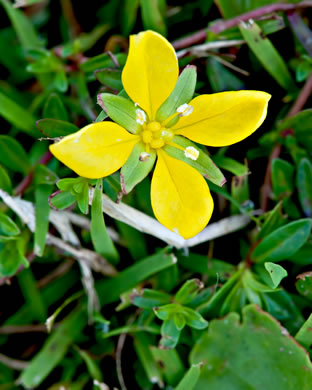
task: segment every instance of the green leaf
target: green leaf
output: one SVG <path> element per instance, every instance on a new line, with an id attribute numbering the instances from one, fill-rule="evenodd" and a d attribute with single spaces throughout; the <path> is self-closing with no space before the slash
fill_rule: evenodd
<path id="1" fill-rule="evenodd" d="M 160 291 L 149 289 L 142 289 L 144 290 L 135 291 L 131 294 L 130 298 L 133 304 L 141 308 L 148 309 L 152 309 L 158 306 L 163 305 L 169 304 L 171 300 L 171 296 L 168 294 Z"/>
<path id="2" fill-rule="evenodd" d="M 301 295 L 312 301 L 312 272 L 310 271 L 311 272 L 306 272 L 301 274 L 297 276 L 296 288 L 300 295 Z"/>
<path id="3" fill-rule="evenodd" d="M 169 318 L 165 320 L 164 321 L 161 327 L 161 333 L 162 337 L 159 344 L 162 348 L 166 349 L 170 349 L 175 348 L 179 340 L 180 335 L 180 331 L 176 326 L 175 322 L 173 318 Z"/>
<path id="4" fill-rule="evenodd" d="M 68 80 L 66 74 L 66 72 L 62 70 L 59 70 L 59 71 L 55 73 L 54 79 L 53 81 L 55 89 L 59 90 L 58 91 L 63 93 L 67 91 L 68 87 Z"/>
<path id="5" fill-rule="evenodd" d="M 215 2 L 220 10 L 222 14 L 226 19 L 229 18 L 242 14 L 246 12 L 254 9 L 257 8 L 274 3 L 274 1 L 270 0 L 248 0 L 250 1 L 242 0 L 231 0 L 231 3 L 227 0 L 215 0 Z"/>
<path id="6" fill-rule="evenodd" d="M 62 191 L 50 197 L 50 201 L 53 206 L 58 209 L 63 210 L 69 207 L 76 201 L 76 197 L 70 192 L 66 191 Z"/>
<path id="7" fill-rule="evenodd" d="M 274 289 L 278 287 L 282 279 L 286 277 L 288 274 L 286 270 L 281 266 L 280 265 L 269 262 L 265 262 L 264 264 L 265 268 L 270 276 L 272 284 L 272 288 L 274 288 Z"/>
<path id="8" fill-rule="evenodd" d="M 19 228 L 10 217 L 0 211 L 0 236 L 5 236 L 12 237 L 16 236 L 20 234 L 20 230 Z"/>
<path id="9" fill-rule="evenodd" d="M 27 154 L 23 148 L 20 143 L 13 138 L 5 135 L 0 135 L 0 162 L 8 168 L 14 171 L 26 174 L 30 171 L 31 167 Z M 0 105 L 1 108 L 1 102 Z"/>
<path id="10" fill-rule="evenodd" d="M 162 349 L 152 346 L 151 351 L 155 360 L 159 363 L 159 369 L 162 373 L 166 381 L 169 385 L 174 386 L 178 383 L 184 372 L 184 368 L 182 360 L 180 356 L 175 349 L 166 350 Z"/>
<path id="11" fill-rule="evenodd" d="M 199 292 L 204 286 L 204 284 L 198 279 L 191 279 L 187 281 L 186 281 L 177 292 L 173 300 L 177 303 L 183 304 L 187 304 L 191 302 L 196 296 Z"/>
<path id="12" fill-rule="evenodd" d="M 45 103 L 43 110 L 43 117 L 45 118 L 56 119 L 64 121 L 68 121 L 68 115 L 65 107 L 60 97 L 55 93 L 51 93 Z"/>
<path id="13" fill-rule="evenodd" d="M 38 164 L 35 169 L 35 183 L 38 184 L 55 184 L 58 179 L 58 176 L 51 170 L 45 166 L 41 164 Z"/>
<path id="14" fill-rule="evenodd" d="M 232 173 L 236 176 L 243 176 L 248 174 L 249 170 L 247 165 L 242 164 L 231 158 L 220 155 L 216 154 L 218 155 L 213 156 L 213 161 L 221 168 L 226 170 Z"/>
<path id="15" fill-rule="evenodd" d="M 206 178 L 218 186 L 222 186 L 226 181 L 222 173 L 219 169 L 206 153 L 201 150 L 198 146 L 187 139 L 183 137 L 179 136 L 174 136 L 171 142 L 178 145 L 184 149 L 184 150 L 170 145 L 165 145 L 164 150 L 167 154 L 188 164 L 197 170 Z M 185 151 L 186 147 L 195 148 L 198 152 L 198 156 L 196 160 L 194 160 L 185 156 Z"/>
<path id="16" fill-rule="evenodd" d="M 232 178 L 231 185 L 231 194 L 234 200 L 235 199 L 241 206 L 241 208 L 244 208 L 249 210 L 253 209 L 254 205 L 252 201 L 248 200 L 250 199 L 250 195 L 248 179 L 248 175 L 243 175 L 245 176 L 235 176 Z M 231 214 L 234 215 L 239 213 L 241 209 L 237 207 L 233 204 L 230 205 Z"/>
<path id="17" fill-rule="evenodd" d="M 208 326 L 208 322 L 203 318 L 201 314 L 192 309 L 187 307 L 183 307 L 183 311 L 182 312 L 185 318 L 186 322 L 187 325 L 192 328 L 200 330 L 204 329 Z"/>
<path id="18" fill-rule="evenodd" d="M 239 320 L 239 314 L 231 313 L 224 318 L 211 321 L 208 332 L 196 342 L 190 356 L 191 363 L 196 364 L 203 362 L 199 380 L 196 386 L 196 390 L 218 390 L 222 389 L 241 390 L 292 390 L 296 389 L 309 390 L 312 379 L 312 364 L 305 350 L 297 344 L 293 338 L 285 333 L 278 322 L 271 316 L 259 309 L 254 305 L 248 305 L 243 310 L 241 324 Z"/>
<path id="19" fill-rule="evenodd" d="M 14 275 L 18 269 L 22 265 L 28 267 L 29 264 L 27 260 L 24 256 L 23 249 L 23 242 L 20 240 L 16 240 L 12 241 L 8 241 L 4 243 L 0 243 L 0 277 L 6 277 Z"/>
<path id="20" fill-rule="evenodd" d="M 311 333 L 312 325 L 312 313 L 303 325 L 299 330 L 295 337 L 296 340 L 307 349 L 312 345 L 312 331 Z"/>
<path id="21" fill-rule="evenodd" d="M 311 232 L 312 223 L 312 219 L 302 219 L 290 223 L 277 229 L 269 235 L 265 237 L 255 249 L 252 254 L 251 257 L 254 261 L 258 263 L 266 261 L 271 261 L 275 262 L 287 259 L 288 257 L 292 255 L 302 247 L 307 240 Z"/>
<path id="22" fill-rule="evenodd" d="M 283 129 L 284 130 L 291 128 L 295 133 L 296 140 L 306 148 L 312 151 L 312 135 L 310 129 L 310 123 L 312 119 L 312 109 L 307 109 L 302 111 L 295 115 L 285 119 L 279 124 L 278 129 L 281 133 Z"/>
<path id="23" fill-rule="evenodd" d="M 93 72 L 99 69 L 107 68 L 111 68 L 114 67 L 114 63 L 112 59 L 108 54 L 104 53 L 99 55 L 88 59 L 86 61 L 79 64 L 80 69 L 85 72 Z M 127 56 L 123 53 L 117 53 L 115 56 L 117 60 L 121 66 L 124 66 Z"/>
<path id="24" fill-rule="evenodd" d="M 163 16 L 161 12 L 160 5 L 160 0 L 141 0 L 141 9 L 143 24 L 145 30 L 151 29 L 165 36 L 167 35 L 167 27 Z"/>
<path id="25" fill-rule="evenodd" d="M 92 202 L 91 211 L 91 228 L 90 226 L 91 237 L 95 250 L 100 254 L 112 261 L 117 262 L 119 258 L 119 254 L 107 232 L 105 224 L 103 212 L 102 207 L 102 181 L 103 180 L 99 179 L 95 188 Z"/>
<path id="26" fill-rule="evenodd" d="M 121 80 L 121 70 L 117 69 L 105 68 L 107 69 L 100 69 L 96 71 L 95 72 L 95 76 L 98 81 L 102 84 L 108 87 L 116 90 L 119 91 L 123 89 L 123 86 Z"/>
<path id="27" fill-rule="evenodd" d="M 114 278 L 98 282 L 96 285 L 97 291 L 102 305 L 114 302 L 119 299 L 121 294 L 133 288 L 154 274 L 170 267 L 176 262 L 174 256 L 163 251 L 152 256 L 146 258 L 127 268 L 121 272 Z"/>
<path id="28" fill-rule="evenodd" d="M 206 71 L 209 82 L 213 92 L 217 93 L 223 91 L 241 90 L 245 87 L 243 82 L 229 70 L 216 59 L 218 58 L 211 57 L 207 57 L 207 64 Z"/>
<path id="29" fill-rule="evenodd" d="M 26 16 L 23 12 L 13 7 L 11 3 L 7 0 L 1 0 L 1 2 L 10 19 L 16 33 L 20 41 L 22 46 L 26 49 L 34 48 L 42 46 L 42 42 L 39 38 L 34 28 L 32 23 Z"/>
<path id="30" fill-rule="evenodd" d="M 176 85 L 174 89 L 169 96 L 165 101 L 160 107 L 157 112 L 156 117 L 157 121 L 161 122 L 165 120 L 170 116 L 175 113 L 178 107 L 186 103 L 189 103 L 193 96 L 195 91 L 196 83 L 197 78 L 196 67 L 192 65 L 188 65 L 183 71 L 179 77 Z M 171 126 L 176 123 L 179 118 L 177 117 L 169 122 L 167 126 Z"/>
<path id="31" fill-rule="evenodd" d="M 0 188 L 6 192 L 10 194 L 12 193 L 12 183 L 10 178 L 6 170 L 0 165 Z"/>
<path id="32" fill-rule="evenodd" d="M 48 199 L 52 191 L 52 185 L 46 184 L 38 184 L 35 189 L 35 221 L 34 244 L 34 253 L 38 256 L 43 256 L 46 241 L 46 237 L 48 232 L 49 219 L 50 207 L 48 201 Z"/>
<path id="33" fill-rule="evenodd" d="M 13 100 L 7 96 L 0 92 L 0 115 L 4 118 L 14 126 L 25 133 L 34 137 L 38 137 L 40 134 L 35 127 L 35 120 L 32 114 Z"/>
<path id="34" fill-rule="evenodd" d="M 120 172 L 120 179 L 122 191 L 125 195 L 132 191 L 132 189 L 146 177 L 152 169 L 154 165 L 156 158 L 156 152 L 151 149 L 147 156 L 145 152 L 145 146 L 141 143 L 137 143 L 134 147 L 129 157 L 126 162 L 123 166 Z"/>
<path id="35" fill-rule="evenodd" d="M 188 370 L 183 378 L 179 383 L 175 390 L 191 390 L 195 389 L 195 387 L 199 379 L 201 367 L 202 367 L 202 363 L 198 363 L 200 364 L 193 364 L 189 370 Z"/>
<path id="36" fill-rule="evenodd" d="M 285 224 L 286 220 L 282 213 L 282 202 L 279 202 L 274 208 L 273 210 L 269 212 L 257 237 L 258 239 L 262 239 L 263 238 L 278 228 Z"/>
<path id="37" fill-rule="evenodd" d="M 92 379 L 102 382 L 103 381 L 103 377 L 102 372 L 98 365 L 95 361 L 89 354 L 88 352 L 76 347 L 76 349 L 78 352 L 80 356 L 85 363 L 87 367 L 89 373 Z"/>
<path id="38" fill-rule="evenodd" d="M 108 115 L 111 119 L 130 132 L 136 135 L 141 129 L 141 125 L 136 122 L 136 111 L 137 109 L 132 101 L 121 96 L 103 93 L 98 96 L 98 101 L 100 98 L 103 103 Z"/>
<path id="39" fill-rule="evenodd" d="M 83 214 L 87 214 L 88 213 L 89 201 L 89 185 L 87 180 L 85 180 L 81 182 L 79 188 L 79 192 L 77 189 L 75 192 L 75 196 L 80 210 Z M 74 185 L 74 189 L 75 191 L 75 187 Z"/>
<path id="40" fill-rule="evenodd" d="M 36 122 L 36 125 L 39 130 L 46 136 L 50 138 L 53 138 L 65 136 L 73 133 L 79 130 L 79 128 L 73 124 L 69 122 L 63 120 L 46 118 L 45 119 L 41 119 Z"/>
<path id="41" fill-rule="evenodd" d="M 296 86 L 286 65 L 283 59 L 278 52 L 269 39 L 264 36 L 260 28 L 254 21 L 247 24 L 241 22 L 240 29 L 244 39 L 247 43 L 249 47 L 267 71 L 284 89 L 289 90 L 296 90 Z"/>
<path id="42" fill-rule="evenodd" d="M 71 313 L 53 332 L 37 355 L 31 360 L 31 362 L 23 372 L 18 380 L 21 385 L 27 388 L 31 388 L 39 386 L 50 373 L 58 364 L 62 360 L 70 346 L 77 338 L 81 336 L 81 332 L 87 323 L 87 317 L 85 312 L 86 311 L 80 308 Z"/>
<path id="43" fill-rule="evenodd" d="M 288 197 L 292 194 L 294 187 L 293 180 L 294 170 L 294 166 L 288 162 L 279 158 L 275 158 L 272 163 L 272 186 L 274 194 L 276 198 L 281 198 Z"/>
<path id="44" fill-rule="evenodd" d="M 305 215 L 308 217 L 312 217 L 312 163 L 306 158 L 300 159 L 300 162 L 297 171 L 297 180 L 298 195 L 300 203 Z"/>

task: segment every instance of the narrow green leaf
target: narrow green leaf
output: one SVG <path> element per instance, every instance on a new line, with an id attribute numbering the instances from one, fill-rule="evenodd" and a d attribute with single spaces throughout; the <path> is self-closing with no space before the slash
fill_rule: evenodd
<path id="1" fill-rule="evenodd" d="M 79 130 L 78 127 L 73 124 L 69 122 L 57 119 L 56 119 L 44 118 L 46 119 L 41 119 L 36 122 L 36 125 L 39 130 L 46 136 L 50 138 L 53 138 L 65 136 L 73 133 Z"/>
<path id="2" fill-rule="evenodd" d="M 0 92 L 0 115 L 3 117 L 14 126 L 15 126 L 20 130 L 34 137 L 40 136 L 40 133 L 36 130 L 35 125 L 35 120 L 31 113 L 18 104 L 7 96 Z"/>
<path id="3" fill-rule="evenodd" d="M 236 176 L 243 176 L 248 174 L 249 170 L 247 165 L 242 164 L 231 158 L 223 156 L 224 155 L 215 155 L 214 157 L 213 155 L 213 160 L 219 167 L 228 171 L 232 173 Z"/>
<path id="4" fill-rule="evenodd" d="M 179 136 L 173 136 L 172 142 L 183 148 L 185 150 L 169 145 L 165 145 L 164 150 L 169 155 L 182 161 L 188 164 L 197 170 L 206 178 L 218 186 L 222 186 L 226 181 L 222 173 L 219 169 L 206 153 L 201 150 L 198 146 L 187 139 L 183 137 Z M 194 149 L 198 152 L 198 156 L 196 160 L 191 159 L 193 158 L 186 157 L 186 148 L 191 148 L 192 152 Z"/>
<path id="5" fill-rule="evenodd" d="M 0 162 L 8 168 L 14 171 L 26 174 L 30 171 L 31 167 L 27 154 L 23 148 L 20 143 L 13 138 L 5 135 L 0 135 Z M 0 105 L 1 108 L 1 102 Z"/>
<path id="6" fill-rule="evenodd" d="M 123 87 L 121 80 L 121 70 L 117 69 L 106 68 L 104 69 L 100 69 L 96 71 L 95 72 L 95 76 L 98 81 L 102 84 L 108 87 L 116 90 L 119 92 Z"/>
<path id="7" fill-rule="evenodd" d="M 173 300 L 177 303 L 183 304 L 187 304 L 191 302 L 196 296 L 199 292 L 204 286 L 204 284 L 198 279 L 191 279 L 187 281 L 186 281 L 177 292 Z"/>
<path id="8" fill-rule="evenodd" d="M 147 176 L 152 169 L 154 165 L 156 158 L 156 152 L 151 149 L 147 156 L 145 152 L 145 146 L 141 143 L 137 143 L 134 147 L 129 157 L 126 162 L 123 166 L 120 173 L 120 179 L 122 191 L 124 194 L 128 194 L 133 188 Z"/>
<path id="9" fill-rule="evenodd" d="M 274 231 L 275 230 L 285 224 L 286 220 L 287 219 L 283 216 L 282 209 L 282 202 L 279 202 L 274 208 L 273 210 L 269 212 L 257 237 L 258 239 L 262 239 L 263 238 Z"/>
<path id="10" fill-rule="evenodd" d="M 245 88 L 244 83 L 235 75 L 217 60 L 217 58 L 211 57 L 207 57 L 207 65 L 206 70 L 207 76 L 213 92 L 217 93 L 217 92 L 237 90 L 241 90 Z"/>
<path id="11" fill-rule="evenodd" d="M 103 180 L 99 179 L 95 188 L 92 202 L 91 211 L 91 225 L 90 229 L 91 237 L 95 250 L 100 254 L 106 257 L 112 261 L 117 262 L 119 258 L 119 254 L 107 232 L 105 224 L 103 212 L 102 207 L 102 181 Z"/>
<path id="12" fill-rule="evenodd" d="M 168 294 L 160 291 L 149 289 L 144 289 L 142 290 L 133 292 L 130 297 L 132 303 L 137 306 L 141 308 L 148 309 L 152 309 L 158 306 L 163 305 L 170 303 L 172 297 Z"/>
<path id="13" fill-rule="evenodd" d="M 83 308 L 79 308 L 70 314 L 49 337 L 40 352 L 33 358 L 28 366 L 22 373 L 18 381 L 23 386 L 27 388 L 31 388 L 39 386 L 44 380 L 63 358 L 71 344 L 80 336 L 83 329 L 87 323 L 87 318 L 85 310 Z"/>
<path id="14" fill-rule="evenodd" d="M 280 265 L 269 262 L 265 262 L 264 264 L 265 268 L 270 276 L 272 283 L 272 288 L 274 288 L 274 289 L 278 287 L 282 279 L 286 277 L 288 274 L 286 270 L 281 266 Z"/>
<path id="15" fill-rule="evenodd" d="M 95 361 L 89 354 L 88 352 L 76 347 L 76 349 L 84 362 L 85 362 L 86 365 L 89 373 L 92 379 L 101 382 L 103 381 L 103 375 L 101 370 L 98 365 Z"/>
<path id="16" fill-rule="evenodd" d="M 312 219 L 302 219 L 290 223 L 277 229 L 269 235 L 265 237 L 255 249 L 252 254 L 251 257 L 254 261 L 258 263 L 266 261 L 279 261 L 287 259 L 288 257 L 292 255 L 302 247 L 308 239 L 311 232 L 312 223 Z"/>
<path id="17" fill-rule="evenodd" d="M 160 372 L 162 372 L 165 379 L 168 384 L 174 387 L 179 381 L 183 375 L 184 369 L 183 363 L 181 357 L 175 349 L 167 350 L 162 349 L 152 346 L 151 351 L 156 361 L 159 362 L 159 368 Z"/>
<path id="18" fill-rule="evenodd" d="M 114 278 L 99 282 L 96 285 L 97 291 L 102 305 L 114 302 L 119 299 L 121 294 L 133 288 L 141 282 L 147 279 L 154 274 L 170 267 L 176 262 L 174 256 L 163 251 L 140 261 L 121 272 Z"/>
<path id="19" fill-rule="evenodd" d="M 176 326 L 175 322 L 173 318 L 166 318 L 162 324 L 161 329 L 161 333 L 162 337 L 159 344 L 162 348 L 166 349 L 170 349 L 175 348 L 175 347 L 178 343 L 180 335 L 180 331 Z"/>
<path id="20" fill-rule="evenodd" d="M 141 0 L 141 9 L 144 28 L 146 30 L 150 29 L 156 31 L 165 36 L 167 35 L 167 27 L 159 6 L 159 0 Z"/>
<path id="21" fill-rule="evenodd" d="M 7 0 L 0 0 L 11 21 L 17 35 L 22 45 L 25 49 L 29 49 L 39 47 L 41 47 L 43 42 L 39 38 L 34 28 L 32 23 L 26 16 L 23 12 L 13 7 L 11 3 Z"/>
<path id="22" fill-rule="evenodd" d="M 161 387 L 163 387 L 163 379 L 155 360 L 150 349 L 151 342 L 147 334 L 141 332 L 134 335 L 134 346 L 137 355 L 143 367 L 148 379 L 152 384 L 157 383 Z"/>
<path id="23" fill-rule="evenodd" d="M 85 72 L 93 72 L 99 69 L 107 68 L 111 68 L 114 67 L 114 63 L 112 59 L 108 54 L 104 53 L 99 55 L 88 59 L 80 64 L 79 65 L 80 69 Z M 121 67 L 123 67 L 125 63 L 127 56 L 123 53 L 119 53 L 115 55 L 115 56 Z"/>
<path id="24" fill-rule="evenodd" d="M 297 276 L 296 288 L 300 295 L 301 295 L 312 301 L 312 271 L 308 271 L 301 274 Z M 308 263 L 311 264 L 311 261 Z"/>
<path id="25" fill-rule="evenodd" d="M 140 4 L 140 0 L 124 0 L 123 5 L 121 11 L 121 25 L 122 31 L 124 36 L 128 36 L 135 24 L 136 23 L 137 15 L 138 8 Z"/>
<path id="26" fill-rule="evenodd" d="M 308 217 L 312 217 L 312 163 L 306 158 L 300 159 L 300 162 L 297 171 L 297 181 L 298 195 L 300 203 L 305 215 Z"/>
<path id="27" fill-rule="evenodd" d="M 19 286 L 23 295 L 25 302 L 28 303 L 31 308 L 32 314 L 34 319 L 42 323 L 44 323 L 47 316 L 47 309 L 37 286 L 35 278 L 30 268 L 24 270 L 17 275 Z"/>
<path id="28" fill-rule="evenodd" d="M 175 390 L 191 390 L 195 389 L 195 387 L 198 381 L 202 364 L 200 363 L 198 364 L 193 364 L 189 370 L 187 372 L 183 378 L 179 383 Z"/>
<path id="29" fill-rule="evenodd" d="M 288 69 L 283 59 L 278 52 L 269 39 L 264 36 L 260 28 L 254 21 L 247 23 L 241 23 L 240 30 L 243 36 L 249 47 L 267 71 L 284 89 L 289 90 L 296 90 L 296 86 Z"/>
<path id="30" fill-rule="evenodd" d="M 50 207 L 48 201 L 48 199 L 52 191 L 52 185 L 46 184 L 37 184 L 35 191 L 35 217 L 36 225 L 35 223 L 34 244 L 34 253 L 38 256 L 43 256 L 46 241 L 46 237 L 48 232 L 49 218 Z"/>
<path id="31" fill-rule="evenodd" d="M 132 101 L 121 96 L 103 93 L 98 96 L 98 100 L 100 99 L 103 103 L 108 115 L 111 119 L 130 132 L 136 134 L 141 129 L 141 125 L 136 121 L 136 111 L 137 109 Z"/>
<path id="32" fill-rule="evenodd" d="M 161 106 L 158 110 L 156 115 L 156 119 L 161 122 L 168 118 L 171 115 L 175 113 L 178 107 L 186 103 L 189 103 L 193 96 L 195 91 L 196 83 L 197 78 L 196 67 L 192 65 L 188 65 L 183 71 L 179 77 L 176 85 L 174 89 L 169 96 Z M 178 117 L 171 122 L 167 125 L 172 125 L 178 121 Z"/>

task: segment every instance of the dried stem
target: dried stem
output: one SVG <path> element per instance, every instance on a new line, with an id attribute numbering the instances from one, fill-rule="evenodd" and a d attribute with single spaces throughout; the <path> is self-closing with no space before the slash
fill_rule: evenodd
<path id="1" fill-rule="evenodd" d="M 29 364 L 28 362 L 23 361 L 11 358 L 5 355 L 0 353 L 0 362 L 6 366 L 15 370 L 23 371 Z"/>

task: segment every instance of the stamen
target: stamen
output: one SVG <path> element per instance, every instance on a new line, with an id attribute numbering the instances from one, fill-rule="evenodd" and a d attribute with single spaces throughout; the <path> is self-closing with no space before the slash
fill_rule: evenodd
<path id="1" fill-rule="evenodd" d="M 180 117 L 186 116 L 190 115 L 193 111 L 193 106 L 189 105 L 185 103 L 185 104 L 182 105 L 178 107 L 176 111 L 178 112 Z"/>
<path id="2" fill-rule="evenodd" d="M 144 111 L 140 109 L 137 109 L 136 112 L 136 122 L 142 125 L 146 122 L 146 115 Z"/>
<path id="3" fill-rule="evenodd" d="M 139 156 L 139 161 L 143 162 L 147 161 L 150 157 L 150 153 L 144 152 L 142 152 Z"/>
<path id="4" fill-rule="evenodd" d="M 185 147 L 184 153 L 185 157 L 189 158 L 195 161 L 197 160 L 199 155 L 199 151 L 195 148 L 191 146 L 190 146 L 186 148 Z"/>

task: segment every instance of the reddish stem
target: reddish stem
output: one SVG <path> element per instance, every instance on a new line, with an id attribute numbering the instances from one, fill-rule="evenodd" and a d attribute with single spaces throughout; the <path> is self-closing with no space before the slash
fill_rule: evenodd
<path id="1" fill-rule="evenodd" d="M 22 196 L 25 191 L 30 185 L 32 183 L 34 171 L 35 167 L 33 167 L 31 171 L 28 174 L 20 183 L 15 189 L 14 191 L 15 195 L 17 195 Z M 51 151 L 47 151 L 41 158 L 38 162 L 38 164 L 47 165 L 52 158 L 54 156 L 49 152 Z"/>
<path id="2" fill-rule="evenodd" d="M 278 3 L 264 6 L 235 17 L 227 20 L 222 20 L 214 24 L 207 29 L 202 29 L 191 35 L 173 42 L 173 45 L 176 50 L 188 47 L 205 41 L 208 32 L 210 31 L 217 34 L 226 30 L 234 27 L 238 25 L 242 22 L 247 21 L 250 19 L 258 19 L 264 15 L 269 14 L 274 12 L 283 11 L 285 12 L 290 11 L 297 9 L 307 8 L 312 7 L 312 2 L 308 0 L 296 4 Z"/>

